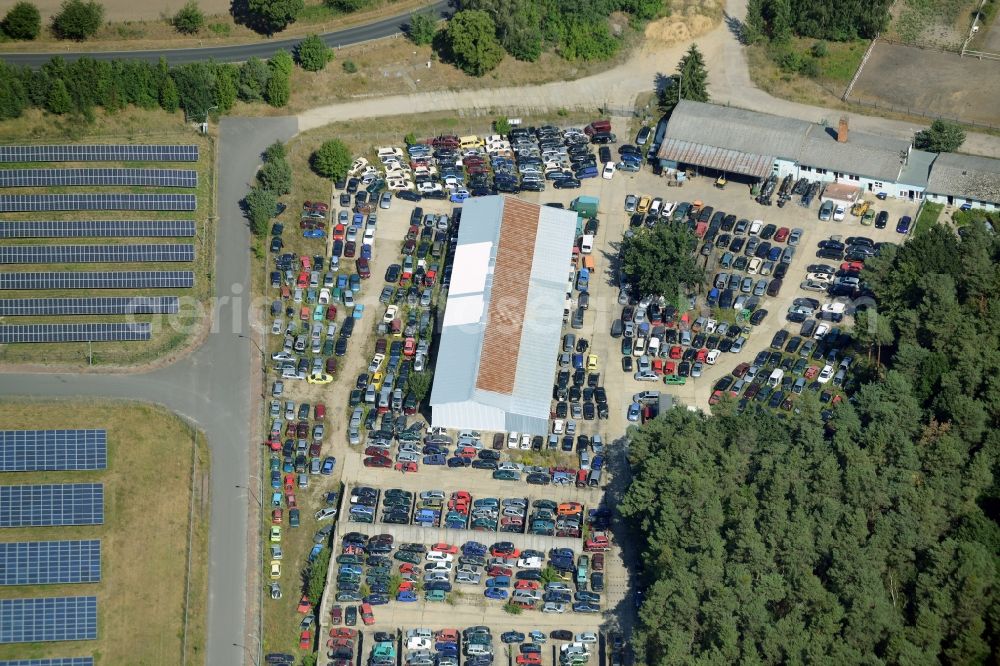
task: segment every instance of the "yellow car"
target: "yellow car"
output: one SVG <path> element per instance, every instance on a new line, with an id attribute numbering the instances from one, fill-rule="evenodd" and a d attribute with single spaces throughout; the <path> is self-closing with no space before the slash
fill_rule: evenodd
<path id="1" fill-rule="evenodd" d="M 377 390 L 380 390 L 384 379 L 384 374 L 381 370 L 373 374 L 371 379 L 371 383 L 375 386 Z"/>
<path id="2" fill-rule="evenodd" d="M 334 378 L 330 375 L 325 373 L 319 373 L 317 374 L 313 374 L 307 377 L 307 383 L 317 385 L 323 385 L 327 384 L 332 383 Z"/>
<path id="3" fill-rule="evenodd" d="M 270 577 L 272 580 L 276 580 L 280 578 L 281 574 L 281 566 L 279 560 L 270 560 Z"/>
<path id="4" fill-rule="evenodd" d="M 270 542 L 280 542 L 282 535 L 281 527 L 277 526 L 272 526 L 270 530 Z"/>
<path id="5" fill-rule="evenodd" d="M 599 360 L 597 355 L 593 354 L 589 354 L 587 358 L 587 370 L 590 372 L 597 371 L 599 366 Z"/>
<path id="6" fill-rule="evenodd" d="M 636 208 L 636 212 L 645 214 L 644 213 L 648 212 L 650 206 L 652 201 L 651 197 L 647 196 L 642 196 Z"/>

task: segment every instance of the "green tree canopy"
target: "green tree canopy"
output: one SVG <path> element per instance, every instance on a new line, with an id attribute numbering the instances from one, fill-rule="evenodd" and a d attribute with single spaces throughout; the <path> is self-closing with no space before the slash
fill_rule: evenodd
<path id="1" fill-rule="evenodd" d="M 651 229 L 643 228 L 623 240 L 621 249 L 622 267 L 634 295 L 639 298 L 647 296 L 662 296 L 672 301 L 678 297 L 680 287 L 702 281 L 703 271 L 696 264 L 692 254 L 694 237 L 689 231 L 670 225 L 657 225 Z"/>
<path id="2" fill-rule="evenodd" d="M 247 0 L 247 9 L 249 13 L 249 22 L 254 28 L 266 33 L 271 34 L 282 30 L 295 20 L 304 7 L 304 0 Z"/>
<path id="3" fill-rule="evenodd" d="M 46 103 L 46 110 L 55 114 L 64 114 L 70 112 L 74 106 L 64 81 L 60 78 L 54 80 L 48 92 Z"/>
<path id="4" fill-rule="evenodd" d="M 205 21 L 205 17 L 196 0 L 190 0 L 172 18 L 172 24 L 177 31 L 186 34 L 196 34 L 204 25 Z"/>
<path id="5" fill-rule="evenodd" d="M 327 5 L 335 9 L 348 13 L 357 11 L 366 7 L 371 4 L 371 0 L 324 0 Z"/>
<path id="6" fill-rule="evenodd" d="M 21 1 L 17 3 L 9 10 L 0 24 L 0 28 L 9 38 L 20 40 L 34 40 L 39 36 L 41 28 L 41 15 L 37 7 L 33 3 Z"/>
<path id="7" fill-rule="evenodd" d="M 462 70 L 474 76 L 482 76 L 496 67 L 503 60 L 504 51 L 496 36 L 496 28 L 488 13 L 477 10 L 463 10 L 455 14 L 445 30 L 445 40 L 451 57 Z"/>
<path id="8" fill-rule="evenodd" d="M 707 87 L 708 77 L 703 57 L 696 44 L 692 43 L 688 50 L 678 63 L 677 73 L 669 78 L 659 93 L 660 106 L 664 113 L 670 113 L 677 104 L 680 99 L 704 102 L 709 102 Z"/>
<path id="9" fill-rule="evenodd" d="M 105 7 L 94 0 L 65 0 L 61 6 L 60 11 L 52 18 L 52 27 L 55 34 L 61 38 L 81 41 L 95 34 L 102 25 Z"/>
<path id="10" fill-rule="evenodd" d="M 430 13 L 424 12 L 420 12 L 411 15 L 410 21 L 407 31 L 407 35 L 416 45 L 424 45 L 432 43 L 437 32 L 437 23 L 434 17 Z"/>
<path id="11" fill-rule="evenodd" d="M 332 180 L 338 180 L 345 177 L 353 162 L 353 157 L 348 147 L 341 141 L 337 139 L 332 139 L 323 143 L 311 156 L 310 163 L 313 170 L 318 174 Z"/>
<path id="12" fill-rule="evenodd" d="M 274 214 L 277 204 L 277 198 L 272 192 L 263 187 L 253 185 L 248 192 L 244 200 L 245 210 L 250 223 L 251 231 L 258 236 L 263 236 L 268 233 L 270 220 Z"/>
<path id="13" fill-rule="evenodd" d="M 919 149 L 931 152 L 953 152 L 958 150 L 964 142 L 966 136 L 965 132 L 959 124 L 943 119 L 936 119 L 929 128 L 916 133 L 914 137 L 914 146 Z"/>
<path id="14" fill-rule="evenodd" d="M 425 370 L 421 372 L 413 372 L 408 376 L 407 385 L 407 389 L 414 394 L 418 401 L 422 401 L 429 395 L 433 381 L 433 372 L 429 370 Z"/>
<path id="15" fill-rule="evenodd" d="M 306 37 L 303 41 L 299 43 L 296 49 L 296 57 L 299 64 L 305 70 L 314 72 L 322 70 L 333 57 L 333 52 L 323 41 L 318 35 L 313 34 Z"/>

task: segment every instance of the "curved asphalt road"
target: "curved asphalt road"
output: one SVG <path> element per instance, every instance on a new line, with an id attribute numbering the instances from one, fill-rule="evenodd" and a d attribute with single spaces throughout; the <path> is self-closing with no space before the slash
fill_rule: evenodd
<path id="1" fill-rule="evenodd" d="M 10 64 L 33 67 L 39 67 L 53 57 L 59 56 L 66 60 L 75 60 L 81 57 L 87 57 L 99 60 L 124 59 L 158 62 L 162 56 L 171 66 L 210 60 L 221 62 L 242 62 L 252 57 L 267 59 L 280 49 L 290 51 L 301 41 L 302 37 L 287 39 L 228 46 L 144 51 L 113 51 L 30 53 L 1 53 L 0 58 Z M 345 46 L 390 36 L 402 32 L 412 12 L 408 12 L 370 23 L 320 35 L 325 43 L 332 47 Z M 443 18 L 448 17 L 450 0 L 437 0 L 426 8 Z"/>
<path id="2" fill-rule="evenodd" d="M 296 118 L 225 118 L 220 125 L 218 214 L 215 271 L 218 303 L 214 327 L 201 347 L 177 363 L 149 373 L 129 375 L 81 374 L 3 374 L 0 383 L 0 395 L 116 397 L 159 403 L 193 421 L 206 433 L 211 453 L 211 518 L 209 546 L 209 583 L 206 663 L 214 666 L 243 664 L 246 652 L 242 646 L 256 651 L 256 626 L 246 628 L 247 550 L 247 493 L 234 487 L 248 485 L 248 447 L 260 445 L 251 438 L 250 389 L 257 390 L 259 378 L 250 376 L 250 342 L 240 334 L 249 335 L 248 313 L 260 303 L 252 303 L 249 291 L 249 230 L 238 204 L 252 180 L 264 149 L 275 140 L 286 140 L 297 132 Z"/>

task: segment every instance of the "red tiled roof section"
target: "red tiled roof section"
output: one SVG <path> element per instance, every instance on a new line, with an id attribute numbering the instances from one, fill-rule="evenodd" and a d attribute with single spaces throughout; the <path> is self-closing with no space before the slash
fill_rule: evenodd
<path id="1" fill-rule="evenodd" d="M 490 298 L 476 387 L 483 390 L 509 395 L 513 393 L 522 329 L 540 210 L 539 206 L 505 196 Z"/>

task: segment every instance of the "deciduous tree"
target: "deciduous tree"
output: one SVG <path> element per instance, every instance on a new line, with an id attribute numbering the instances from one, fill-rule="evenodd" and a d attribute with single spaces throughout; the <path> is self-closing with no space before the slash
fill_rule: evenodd
<path id="1" fill-rule="evenodd" d="M 296 53 L 296 57 L 299 64 L 302 68 L 308 71 L 314 72 L 322 70 L 333 57 L 333 52 L 323 41 L 318 35 L 313 34 L 308 36 L 297 46 Z"/>
<path id="2" fill-rule="evenodd" d="M 496 29 L 492 19 L 487 12 L 477 10 L 465 10 L 456 13 L 449 23 L 445 31 L 445 40 L 451 57 L 462 70 L 474 76 L 482 76 L 496 67 L 503 60 L 504 51 L 496 36 Z"/>
<path id="3" fill-rule="evenodd" d="M 255 186 L 250 188 L 244 200 L 244 207 L 253 233 L 258 236 L 263 236 L 269 231 L 269 222 L 275 211 L 277 204 L 277 199 L 273 193 L 263 187 Z"/>
<path id="4" fill-rule="evenodd" d="M 341 141 L 337 139 L 332 139 L 323 143 L 311 156 L 310 163 L 313 170 L 318 174 L 332 180 L 338 180 L 345 177 L 353 161 L 352 155 L 348 147 Z"/>
<path id="5" fill-rule="evenodd" d="M 914 146 L 919 149 L 931 152 L 953 152 L 958 150 L 964 142 L 966 136 L 965 132 L 959 124 L 943 119 L 936 119 L 929 128 L 916 133 L 914 137 Z"/>
<path id="6" fill-rule="evenodd" d="M 247 0 L 247 8 L 250 13 L 251 24 L 256 28 L 268 34 L 272 34 L 282 30 L 295 20 L 298 14 L 304 7 L 304 0 Z"/>
<path id="7" fill-rule="evenodd" d="M 37 7 L 33 3 L 21 1 L 17 3 L 8 11 L 0 25 L 0 29 L 11 39 L 22 40 L 33 40 L 37 38 L 41 29 L 41 16 Z"/>
<path id="8" fill-rule="evenodd" d="M 177 31 L 186 34 L 196 34 L 204 25 L 205 21 L 205 17 L 196 0 L 190 0 L 172 18 L 172 24 Z"/>
<path id="9" fill-rule="evenodd" d="M 94 0 L 65 0 L 61 6 L 59 13 L 54 16 L 52 22 L 52 28 L 56 35 L 62 38 L 81 41 L 95 34 L 102 25 L 105 7 Z"/>
<path id="10" fill-rule="evenodd" d="M 407 31 L 407 35 L 416 45 L 426 45 L 432 43 L 437 32 L 437 23 L 433 16 L 426 12 L 411 14 L 409 25 Z"/>
<path id="11" fill-rule="evenodd" d="M 657 225 L 651 229 L 640 229 L 633 235 L 623 240 L 621 251 L 623 270 L 636 297 L 654 297 L 663 296 L 671 301 L 678 297 L 680 286 L 696 283 L 702 279 L 703 271 L 696 264 L 692 255 L 694 236 L 686 230 L 670 225 Z"/>

